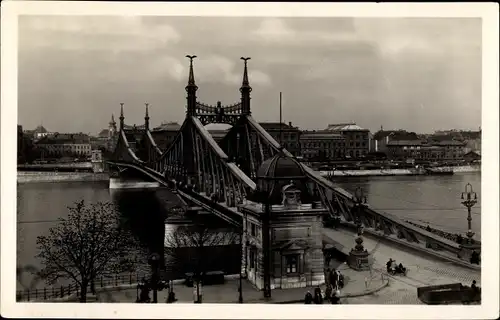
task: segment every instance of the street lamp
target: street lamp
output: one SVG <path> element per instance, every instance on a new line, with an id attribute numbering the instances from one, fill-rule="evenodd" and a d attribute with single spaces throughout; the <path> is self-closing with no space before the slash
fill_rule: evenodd
<path id="1" fill-rule="evenodd" d="M 471 227 L 472 224 L 471 209 L 477 202 L 477 196 L 476 192 L 473 191 L 473 186 L 469 183 L 468 182 L 465 186 L 465 192 L 462 192 L 461 197 L 461 199 L 464 201 L 460 202 L 466 207 L 467 207 L 468 213 L 467 219 L 468 223 L 468 230 L 466 234 L 467 238 L 467 243 L 471 244 L 473 241 L 472 237 L 474 236 L 474 232 L 472 232 Z"/>
<path id="2" fill-rule="evenodd" d="M 355 241 L 356 244 L 349 254 L 348 261 L 349 266 L 354 269 L 359 271 L 366 270 L 370 270 L 369 255 L 368 251 L 364 248 L 362 235 L 363 231 L 362 219 L 361 218 L 364 208 L 366 205 L 366 198 L 363 193 L 362 189 L 359 186 L 355 191 L 354 195 L 352 198 L 353 204 L 354 202 L 353 210 L 356 214 L 355 222 L 357 229 L 357 235 Z"/>
<path id="3" fill-rule="evenodd" d="M 160 260 L 160 255 L 157 253 L 152 253 L 149 257 L 148 262 L 150 265 L 152 269 L 152 277 L 151 284 L 153 292 L 153 303 L 158 303 L 157 299 L 158 283 L 159 282 L 158 275 L 158 268 Z"/>
<path id="4" fill-rule="evenodd" d="M 267 183 L 264 191 L 265 197 L 264 213 L 262 219 L 262 236 L 264 268 L 264 298 L 271 298 L 271 286 L 270 253 L 270 245 L 271 247 L 270 238 L 270 220 L 271 210 L 269 190 L 267 190 Z"/>
<path id="5" fill-rule="evenodd" d="M 363 213 L 364 207 L 367 202 L 366 195 L 365 197 L 363 191 L 360 187 L 356 188 L 356 189 L 352 200 L 356 209 L 356 218 L 355 222 L 357 229 L 357 234 L 355 250 L 360 252 L 364 251 L 362 235 L 363 231 L 363 227 L 361 217 Z"/>

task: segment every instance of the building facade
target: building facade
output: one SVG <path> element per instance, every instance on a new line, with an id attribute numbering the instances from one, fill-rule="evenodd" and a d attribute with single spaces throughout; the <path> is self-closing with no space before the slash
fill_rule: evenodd
<path id="1" fill-rule="evenodd" d="M 387 143 L 388 152 L 387 153 L 389 158 L 395 160 L 404 160 L 411 159 L 427 161 L 455 161 L 462 160 L 464 155 L 464 143 L 457 141 L 434 141 L 412 140 L 392 140 Z"/>
<path id="2" fill-rule="evenodd" d="M 393 140 L 386 143 L 387 150 L 387 154 L 388 158 L 395 160 L 417 159 L 421 159 L 421 149 L 424 144 L 422 140 Z"/>
<path id="3" fill-rule="evenodd" d="M 369 152 L 370 147 L 369 130 L 356 125 L 356 123 L 347 123 L 345 124 L 329 124 L 326 130 L 333 132 L 342 134 L 345 139 L 345 150 L 346 158 L 355 159 L 364 158 Z"/>
<path id="4" fill-rule="evenodd" d="M 41 150 L 45 157 L 59 158 L 64 157 L 90 157 L 92 150 L 89 136 L 85 134 L 81 133 L 72 134 L 68 133 L 66 134 L 56 133 L 50 136 L 45 136 L 36 142 L 36 147 Z"/>
<path id="5" fill-rule="evenodd" d="M 295 156 L 301 156 L 300 144 L 300 140 L 301 132 L 298 127 L 294 127 L 290 121 L 288 124 L 282 123 L 276 122 L 262 122 L 264 123 L 259 123 L 263 129 L 271 135 L 277 142 L 281 141 L 281 145 L 287 150 Z"/>
<path id="6" fill-rule="evenodd" d="M 160 150 L 165 150 L 174 140 L 177 134 L 181 127 L 177 122 L 164 122 L 159 126 L 155 128 L 150 132 Z"/>
<path id="7" fill-rule="evenodd" d="M 342 134 L 337 133 L 325 130 L 320 130 L 316 131 L 302 131 L 300 138 L 300 145 L 301 155 L 305 161 L 313 161 L 324 162 L 333 160 L 344 159 L 346 147 L 345 144 L 345 139 Z"/>

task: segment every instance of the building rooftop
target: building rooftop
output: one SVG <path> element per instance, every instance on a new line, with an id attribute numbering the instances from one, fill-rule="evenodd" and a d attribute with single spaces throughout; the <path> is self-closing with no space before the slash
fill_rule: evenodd
<path id="1" fill-rule="evenodd" d="M 166 122 L 168 123 L 163 123 L 159 126 L 154 128 L 153 131 L 176 131 L 180 130 L 181 126 L 176 122 Z"/>
<path id="2" fill-rule="evenodd" d="M 375 140 L 379 140 L 384 138 L 396 132 L 397 131 L 391 130 L 379 130 L 373 135 L 373 139 Z"/>
<path id="3" fill-rule="evenodd" d="M 345 138 L 339 133 L 323 130 L 314 130 L 312 131 L 303 131 L 301 135 L 301 139 L 336 139 L 341 140 Z"/>
<path id="4" fill-rule="evenodd" d="M 90 139 L 89 135 L 82 133 L 55 133 L 51 136 L 46 136 L 42 138 L 38 141 L 38 144 L 85 144 L 90 143 Z"/>
<path id="5" fill-rule="evenodd" d="M 329 124 L 326 130 L 333 131 L 370 131 L 367 129 L 365 129 L 359 126 L 355 123 L 342 123 L 340 124 Z"/>
<path id="6" fill-rule="evenodd" d="M 33 132 L 36 133 L 46 133 L 48 132 L 46 128 L 45 128 L 41 125 L 40 125 L 34 129 Z"/>
<path id="7" fill-rule="evenodd" d="M 268 130 L 280 130 L 280 122 L 259 122 L 259 124 L 263 129 Z M 282 123 L 281 124 L 281 129 L 284 130 L 298 130 L 298 128 L 293 126 L 291 122 L 288 123 L 290 124 Z"/>
<path id="8" fill-rule="evenodd" d="M 424 143 L 420 140 L 392 140 L 387 143 L 388 146 L 422 146 L 423 144 Z"/>
<path id="9" fill-rule="evenodd" d="M 430 144 L 438 146 L 463 146 L 464 144 L 463 142 L 454 140 L 443 140 L 439 141 L 431 141 Z"/>
<path id="10" fill-rule="evenodd" d="M 109 129 L 104 129 L 100 131 L 98 135 L 100 137 L 108 137 L 109 133 Z"/>

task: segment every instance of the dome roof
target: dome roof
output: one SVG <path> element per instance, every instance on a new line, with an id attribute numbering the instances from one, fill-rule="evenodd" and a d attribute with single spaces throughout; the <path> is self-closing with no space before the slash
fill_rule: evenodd
<path id="1" fill-rule="evenodd" d="M 305 179 L 307 178 L 301 164 L 294 158 L 288 157 L 282 154 L 278 154 L 263 162 L 257 171 L 257 179 L 264 179 L 268 178 L 275 179 L 292 180 L 301 179 Z"/>
<path id="2" fill-rule="evenodd" d="M 286 156 L 280 153 L 263 162 L 257 171 L 257 181 L 258 191 L 254 200 L 261 203 L 268 201 L 272 204 L 282 204 L 283 198 L 283 193 L 289 186 L 293 185 L 296 189 L 300 191 L 300 198 L 302 203 L 311 203 L 312 199 L 312 195 L 307 185 L 308 178 L 298 160 L 294 158 Z"/>

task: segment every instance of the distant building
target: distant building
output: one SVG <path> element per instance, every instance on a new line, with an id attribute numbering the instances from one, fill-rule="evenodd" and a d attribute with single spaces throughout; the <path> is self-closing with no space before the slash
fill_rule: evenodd
<path id="1" fill-rule="evenodd" d="M 104 170 L 104 163 L 102 154 L 101 150 L 92 150 L 91 153 L 91 161 L 92 167 L 94 172 L 103 172 Z"/>
<path id="2" fill-rule="evenodd" d="M 300 156 L 301 152 L 300 147 L 300 140 L 301 132 L 298 127 L 294 127 L 290 121 L 288 124 L 282 123 L 276 122 L 261 122 L 260 125 L 267 132 L 279 143 L 281 139 L 281 145 L 287 150 L 295 156 Z"/>
<path id="3" fill-rule="evenodd" d="M 231 125 L 214 123 L 215 124 L 209 124 L 205 126 L 207 130 L 217 143 L 219 143 L 227 134 L 231 127 Z"/>
<path id="4" fill-rule="evenodd" d="M 46 128 L 41 125 L 40 125 L 32 131 L 33 133 L 33 138 L 36 139 L 40 139 L 44 137 L 49 136 L 54 133 L 49 132 Z"/>
<path id="5" fill-rule="evenodd" d="M 300 138 L 300 148 L 303 159 L 307 161 L 316 161 L 320 162 L 333 160 L 344 159 L 346 149 L 344 136 L 342 134 L 324 130 L 320 130 L 316 131 L 302 131 Z"/>
<path id="6" fill-rule="evenodd" d="M 442 141 L 430 141 L 428 144 L 434 147 L 439 147 L 443 149 L 442 155 L 444 160 L 458 160 L 463 159 L 463 157 L 465 153 L 464 151 L 465 143 L 463 142 L 452 140 L 446 140 Z"/>
<path id="7" fill-rule="evenodd" d="M 103 129 L 96 137 L 91 137 L 90 142 L 93 150 L 104 150 L 108 152 L 113 152 L 116 146 L 118 137 L 118 131 L 116 121 L 114 120 L 114 116 L 112 113 L 111 118 L 107 129 Z"/>
<path id="8" fill-rule="evenodd" d="M 450 161 L 463 159 L 464 153 L 464 143 L 462 142 L 452 140 L 448 141 L 434 141 L 412 140 L 392 140 L 387 143 L 388 153 L 388 157 L 395 160 L 400 160 L 415 159 L 429 161 Z"/>
<path id="9" fill-rule="evenodd" d="M 373 146 L 373 152 L 383 152 L 389 155 L 388 153 L 389 151 L 388 143 L 391 141 L 411 141 L 422 140 L 416 133 L 412 132 L 408 132 L 404 130 L 383 130 L 381 129 L 373 135 L 371 143 Z M 397 144 L 392 144 L 393 147 L 397 145 Z"/>
<path id="10" fill-rule="evenodd" d="M 481 159 L 481 151 L 471 151 L 467 153 L 463 155 L 463 157 L 465 161 L 471 163 L 469 162 L 480 161 Z"/>
<path id="11" fill-rule="evenodd" d="M 398 160 L 415 159 L 421 159 L 421 149 L 424 144 L 421 140 L 391 140 L 386 143 L 387 150 L 387 154 L 390 159 Z"/>
<path id="12" fill-rule="evenodd" d="M 174 140 L 177 134 L 181 127 L 181 125 L 176 122 L 164 122 L 159 126 L 155 128 L 151 131 L 152 136 L 160 150 L 164 150 L 168 148 L 168 147 Z"/>
<path id="13" fill-rule="evenodd" d="M 90 137 L 88 135 L 81 133 L 56 133 L 50 136 L 45 136 L 36 142 L 36 147 L 42 150 L 43 154 L 48 157 L 58 158 L 59 157 L 90 157 L 91 151 Z"/>
<path id="14" fill-rule="evenodd" d="M 345 139 L 345 153 L 347 158 L 352 158 L 356 159 L 365 157 L 368 152 L 370 147 L 369 130 L 356 125 L 356 123 L 346 123 L 342 124 L 329 124 L 326 130 L 333 132 L 342 134 Z"/>

